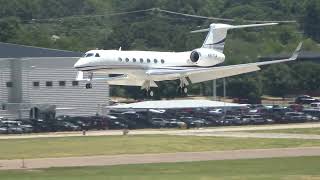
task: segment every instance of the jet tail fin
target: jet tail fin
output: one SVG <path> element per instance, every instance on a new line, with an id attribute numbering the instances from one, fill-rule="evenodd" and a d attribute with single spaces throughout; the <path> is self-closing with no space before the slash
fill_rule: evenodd
<path id="1" fill-rule="evenodd" d="M 227 33 L 229 29 L 236 29 L 254 27 L 269 26 L 273 25 L 277 25 L 279 23 L 266 23 L 262 24 L 256 24 L 242 25 L 238 25 L 218 24 L 211 24 L 209 28 L 208 29 L 204 29 L 193 31 L 190 32 L 193 33 L 198 33 L 205 32 L 209 32 L 204 42 L 202 47 L 205 48 L 214 49 L 219 51 L 222 52 L 224 51 L 225 41 L 226 41 Z"/>

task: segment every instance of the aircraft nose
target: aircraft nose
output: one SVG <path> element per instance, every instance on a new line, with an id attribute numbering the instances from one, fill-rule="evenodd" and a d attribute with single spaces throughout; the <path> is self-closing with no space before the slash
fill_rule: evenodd
<path id="1" fill-rule="evenodd" d="M 74 64 L 74 68 L 79 68 L 83 67 L 84 64 L 82 59 L 80 59 Z"/>

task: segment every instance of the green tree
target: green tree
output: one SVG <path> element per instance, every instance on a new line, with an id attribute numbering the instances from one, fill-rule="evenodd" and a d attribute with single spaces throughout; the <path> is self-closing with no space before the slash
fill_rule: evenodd
<path id="1" fill-rule="evenodd" d="M 320 1 L 318 0 L 308 0 L 306 4 L 306 10 L 305 15 L 303 19 L 304 27 L 304 31 L 306 35 L 313 38 L 317 41 L 320 42 L 320 23 L 319 25 L 320 19 Z"/>
<path id="2" fill-rule="evenodd" d="M 263 85 L 264 91 L 265 93 L 270 95 L 283 97 L 289 93 L 295 91 L 296 83 L 296 79 L 294 79 L 292 75 L 293 73 L 292 69 L 286 64 L 278 64 L 276 65 L 271 65 L 264 70 L 262 74 L 263 74 Z"/>

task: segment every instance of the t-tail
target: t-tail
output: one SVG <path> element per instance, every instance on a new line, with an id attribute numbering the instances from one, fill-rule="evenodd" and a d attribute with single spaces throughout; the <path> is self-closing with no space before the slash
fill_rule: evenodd
<path id="1" fill-rule="evenodd" d="M 212 24 L 211 23 L 210 28 L 193 31 L 191 33 L 209 32 L 203 44 L 202 48 L 205 48 L 214 49 L 220 52 L 223 52 L 224 50 L 225 43 L 227 36 L 228 30 L 232 29 L 245 28 L 254 27 L 267 26 L 276 25 L 279 23 L 266 23 L 264 24 L 258 24 L 242 25 L 238 25 L 218 24 Z"/>

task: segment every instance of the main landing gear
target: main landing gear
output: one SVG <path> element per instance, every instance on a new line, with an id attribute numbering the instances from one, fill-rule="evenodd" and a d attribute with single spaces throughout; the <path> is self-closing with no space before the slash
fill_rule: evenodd
<path id="1" fill-rule="evenodd" d="M 146 91 L 147 96 L 152 97 L 154 96 L 154 91 L 151 90 L 151 81 L 150 80 L 146 80 L 141 87 L 141 89 Z"/>
<path id="2" fill-rule="evenodd" d="M 187 85 L 188 87 L 189 83 L 188 81 L 185 77 L 181 77 L 180 79 L 179 92 L 182 94 L 187 94 L 188 92 Z"/>

